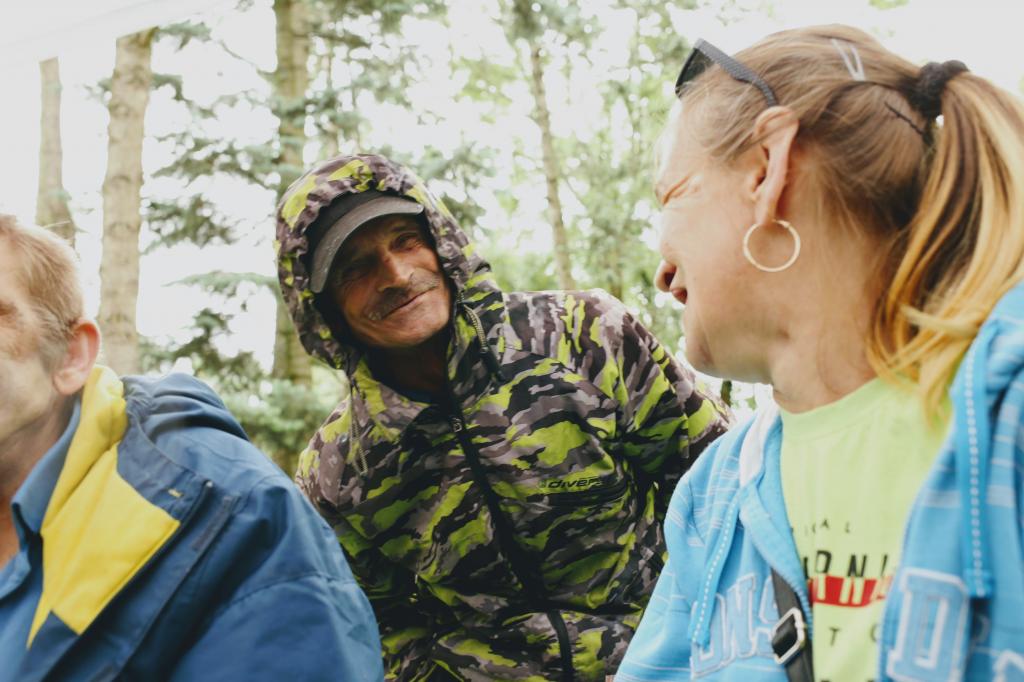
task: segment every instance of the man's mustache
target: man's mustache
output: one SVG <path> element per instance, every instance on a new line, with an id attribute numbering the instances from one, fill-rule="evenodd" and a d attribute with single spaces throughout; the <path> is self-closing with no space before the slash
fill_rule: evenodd
<path id="1" fill-rule="evenodd" d="M 433 273 L 423 273 L 425 274 L 412 276 L 406 286 L 391 288 L 384 291 L 368 311 L 367 318 L 373 321 L 379 321 L 403 305 L 420 295 L 441 286 L 443 282 L 441 275 Z"/>

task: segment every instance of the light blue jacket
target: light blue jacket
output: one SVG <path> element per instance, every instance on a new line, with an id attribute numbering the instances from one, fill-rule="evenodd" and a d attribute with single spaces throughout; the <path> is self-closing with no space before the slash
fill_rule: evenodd
<path id="1" fill-rule="evenodd" d="M 982 327 L 960 367 L 951 390 L 954 412 L 950 433 L 912 507 L 905 531 L 902 559 L 886 601 L 880 632 L 878 680 L 1024 680 L 1024 414 L 1024 285 L 1007 293 Z M 779 467 L 782 426 L 776 410 L 765 409 L 718 440 L 678 484 L 665 523 L 670 558 L 616 678 L 620 682 L 698 678 L 741 680 L 786 680 L 784 671 L 773 659 L 769 635 L 778 618 L 769 568 L 773 567 L 797 592 L 805 613 L 810 614 L 806 584 L 785 511 Z"/>

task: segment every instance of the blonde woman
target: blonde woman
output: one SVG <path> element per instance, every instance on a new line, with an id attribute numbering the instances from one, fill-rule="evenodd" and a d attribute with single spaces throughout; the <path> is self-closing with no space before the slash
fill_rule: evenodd
<path id="1" fill-rule="evenodd" d="M 677 486 L 665 525 L 670 559 L 616 679 L 625 681 L 695 678 L 750 680 L 1014 679 L 1024 673 L 1024 550 L 1021 529 L 1024 468 L 1024 249 L 1024 112 L 1019 101 L 954 61 L 920 67 L 891 53 L 860 30 L 831 25 L 776 33 L 733 57 L 699 41 L 678 80 L 679 107 L 667 127 L 655 189 L 663 206 L 659 286 L 683 303 L 688 359 L 700 370 L 726 378 L 771 384 L 777 404 L 720 439 Z"/>

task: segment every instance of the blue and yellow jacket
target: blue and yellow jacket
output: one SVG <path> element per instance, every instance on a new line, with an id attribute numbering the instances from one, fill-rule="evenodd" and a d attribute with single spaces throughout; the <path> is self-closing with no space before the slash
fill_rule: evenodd
<path id="1" fill-rule="evenodd" d="M 83 391 L 81 419 L 42 523 L 44 585 L 17 680 L 201 679 L 220 680 L 377 680 L 383 677 L 377 628 L 369 603 L 356 584 L 330 530 L 282 472 L 250 443 L 239 426 L 210 388 L 189 377 L 177 374 L 162 379 L 118 378 L 109 369 L 97 367 Z"/>
<path id="2" fill-rule="evenodd" d="M 1024 680 L 1024 410 L 1024 285 L 1018 285 L 1000 301 L 977 335 L 959 369 L 950 392 L 954 409 L 951 430 L 911 508 L 905 531 L 901 562 L 886 599 L 879 638 L 877 680 Z M 774 661 L 769 636 L 778 617 L 770 571 L 773 567 L 797 593 L 806 614 L 811 614 L 804 575 L 786 516 L 779 471 L 781 423 L 774 411 L 764 410 L 717 441 L 676 487 L 666 520 L 669 560 L 615 680 L 622 682 L 705 678 L 719 680 L 787 680 L 785 670 Z"/>

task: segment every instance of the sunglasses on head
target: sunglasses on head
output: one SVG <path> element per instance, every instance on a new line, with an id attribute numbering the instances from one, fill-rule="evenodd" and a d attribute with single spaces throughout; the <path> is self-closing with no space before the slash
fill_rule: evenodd
<path id="1" fill-rule="evenodd" d="M 696 78 L 710 66 L 716 64 L 725 70 L 735 80 L 751 84 L 757 87 L 765 98 L 769 106 L 774 106 L 778 104 L 775 94 L 765 81 L 751 69 L 714 46 L 702 39 L 698 39 L 680 72 L 675 85 L 675 92 L 677 97 L 681 97 L 685 86 Z"/>

